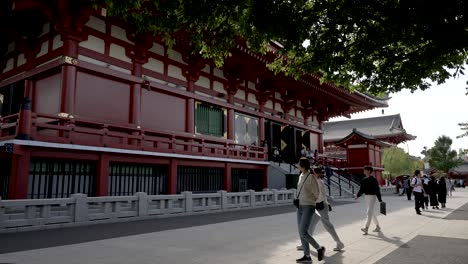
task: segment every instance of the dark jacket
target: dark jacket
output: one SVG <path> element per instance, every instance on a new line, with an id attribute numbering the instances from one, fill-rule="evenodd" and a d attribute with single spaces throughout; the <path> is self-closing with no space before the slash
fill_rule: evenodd
<path id="1" fill-rule="evenodd" d="M 372 176 L 368 177 L 367 177 L 362 180 L 360 189 L 357 195 L 358 198 L 364 194 L 369 195 L 376 195 L 379 201 L 382 202 L 380 187 L 378 182 L 376 178 Z"/>

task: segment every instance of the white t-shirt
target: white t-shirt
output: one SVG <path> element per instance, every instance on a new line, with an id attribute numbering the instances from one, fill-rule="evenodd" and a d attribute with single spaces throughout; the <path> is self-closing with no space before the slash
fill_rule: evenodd
<path id="1" fill-rule="evenodd" d="M 411 180 L 411 185 L 413 186 L 419 184 L 419 185 L 414 187 L 413 190 L 415 192 L 419 192 L 419 193 L 423 192 L 422 183 L 422 179 L 416 177 Z"/>

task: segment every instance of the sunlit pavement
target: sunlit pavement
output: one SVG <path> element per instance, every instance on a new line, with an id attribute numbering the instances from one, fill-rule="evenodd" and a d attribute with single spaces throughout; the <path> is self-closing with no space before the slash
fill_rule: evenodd
<path id="1" fill-rule="evenodd" d="M 20 242 L 28 240 L 28 235 L 23 233 L 0 235 L 0 247 L 9 241 L 20 243 L 13 252 L 0 254 L 0 263 L 30 264 L 61 263 L 170 263 L 219 263 L 228 264 L 251 263 L 272 264 L 295 263 L 295 259 L 302 256 L 302 252 L 296 251 L 298 240 L 295 213 L 289 208 L 268 208 L 257 214 L 251 211 L 233 212 L 223 215 L 212 214 L 196 218 L 198 224 L 190 225 L 191 217 L 172 219 L 154 220 L 152 227 L 145 233 L 144 223 L 128 223 L 124 225 L 99 225 L 87 228 L 97 234 L 99 231 L 112 234 L 110 240 L 96 234 L 96 240 L 82 243 L 54 246 L 60 243 L 42 249 L 22 250 L 33 248 L 25 241 L 23 248 Z M 467 263 L 468 255 L 468 206 L 462 206 L 468 203 L 468 190 L 457 189 L 453 197 L 448 198 L 447 209 L 423 211 L 422 217 L 414 213 L 414 201 L 407 201 L 405 196 L 384 196 L 388 209 L 388 215 L 379 217 L 383 231 L 364 236 L 360 230 L 364 222 L 365 204 L 362 198 L 356 203 L 345 203 L 334 207 L 331 216 L 339 234 L 346 246 L 342 252 L 333 252 L 334 243 L 328 233 L 324 232 L 320 224 L 315 236 L 319 243 L 327 248 L 326 256 L 322 263 L 380 263 Z M 62 236 L 80 236 L 79 230 L 72 233 L 66 229 L 51 231 L 56 235 L 47 237 L 47 231 L 28 234 L 38 236 L 41 240 L 56 239 L 58 234 Z M 187 223 L 184 228 L 159 230 L 154 226 L 165 225 L 171 222 L 183 221 Z M 450 254 L 452 258 L 451 262 L 442 261 Z M 198 220 L 203 218 L 210 219 L 206 224 Z M 247 214 L 252 214 L 252 218 L 240 217 Z M 212 221 L 213 218 L 224 218 L 218 221 Z M 314 255 L 314 264 L 318 262 Z M 132 228 L 139 231 L 132 233 Z M 61 240 L 66 241 L 66 237 Z"/>

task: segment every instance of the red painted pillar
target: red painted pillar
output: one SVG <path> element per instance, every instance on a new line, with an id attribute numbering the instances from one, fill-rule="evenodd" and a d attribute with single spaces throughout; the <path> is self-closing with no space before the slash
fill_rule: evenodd
<path id="1" fill-rule="evenodd" d="M 140 83 L 134 83 L 132 84 L 131 95 L 131 101 L 130 103 L 131 107 L 130 109 L 131 113 L 130 118 L 131 118 L 130 122 L 138 127 L 140 127 L 141 123 L 141 92 L 142 92 Z M 141 77 L 142 75 L 142 64 L 138 62 L 134 62 L 133 67 L 133 75 L 137 77 Z"/>
<path id="2" fill-rule="evenodd" d="M 173 159 L 169 161 L 169 167 L 167 181 L 167 190 L 168 194 L 176 194 L 177 192 L 177 162 L 178 164 L 177 160 Z"/>
<path id="3" fill-rule="evenodd" d="M 323 153 L 323 144 L 324 146 L 323 138 L 323 121 L 318 121 L 320 122 L 319 125 L 319 129 L 322 130 L 322 131 L 318 136 L 318 151 L 319 153 Z"/>
<path id="4" fill-rule="evenodd" d="M 30 98 L 26 97 L 25 97 L 22 102 L 20 111 L 19 116 L 19 122 L 18 127 L 17 134 L 15 138 L 18 139 L 23 140 L 27 140 L 31 139 L 31 129 L 32 125 L 31 120 L 31 102 Z"/>
<path id="5" fill-rule="evenodd" d="M 229 109 L 227 115 L 227 138 L 233 140 L 235 139 L 235 113 L 234 109 Z"/>
<path id="6" fill-rule="evenodd" d="M 62 78 L 61 83 L 62 87 L 61 104 L 60 111 L 64 113 L 74 116 L 75 104 L 76 82 L 77 69 L 75 65 L 73 65 L 73 59 L 76 59 L 78 55 L 78 41 L 75 40 L 67 36 L 63 37 L 64 41 L 64 53 L 66 57 L 67 64 L 62 66 Z"/>
<path id="7" fill-rule="evenodd" d="M 265 166 L 263 170 L 262 188 L 268 188 L 268 166 Z"/>
<path id="8" fill-rule="evenodd" d="M 232 190 L 232 164 L 226 163 L 225 164 L 224 173 L 223 186 L 223 190 L 228 191 L 226 192 L 231 192 Z"/>
<path id="9" fill-rule="evenodd" d="M 12 163 L 11 176 L 9 186 L 9 199 L 27 199 L 28 188 L 30 169 L 30 154 L 29 150 L 24 150 L 21 154 L 17 155 L 13 155 L 12 159 Z"/>
<path id="10" fill-rule="evenodd" d="M 194 134 L 195 132 L 195 100 L 192 98 L 187 98 L 186 101 L 186 132 Z M 194 91 L 194 81 L 189 78 L 188 79 L 188 87 L 187 91 L 193 93 Z"/>
<path id="11" fill-rule="evenodd" d="M 109 163 L 109 156 L 106 154 L 101 154 L 98 163 L 97 169 L 96 186 L 96 196 L 108 196 L 109 194 L 108 186 L 109 184 L 109 172 L 110 174 L 109 168 L 110 164 Z"/>

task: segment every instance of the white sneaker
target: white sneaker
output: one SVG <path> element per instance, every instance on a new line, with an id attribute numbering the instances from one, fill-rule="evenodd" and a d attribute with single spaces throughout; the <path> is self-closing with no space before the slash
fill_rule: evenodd
<path id="1" fill-rule="evenodd" d="M 341 251 L 344 247 L 344 245 L 341 241 L 337 243 L 337 246 L 332 250 L 337 251 Z"/>
<path id="2" fill-rule="evenodd" d="M 375 232 L 380 232 L 381 230 L 380 226 L 376 226 L 376 228 L 372 231 Z"/>
<path id="3" fill-rule="evenodd" d="M 361 230 L 364 234 L 365 235 L 369 234 L 368 233 L 368 228 L 361 228 Z"/>

